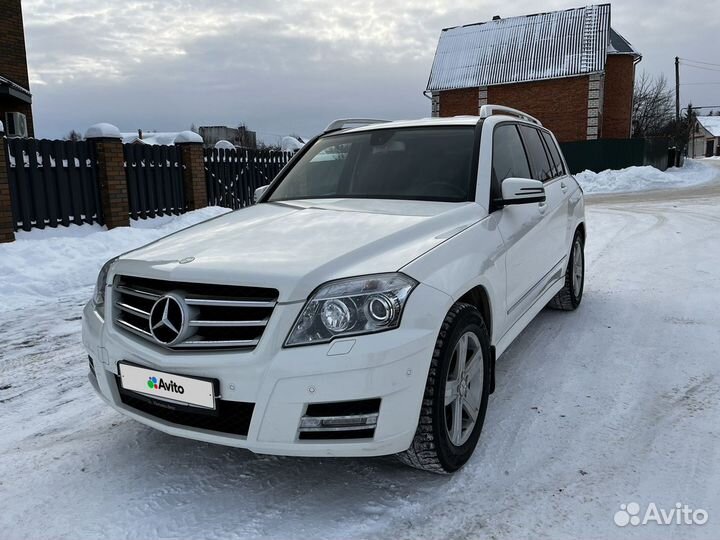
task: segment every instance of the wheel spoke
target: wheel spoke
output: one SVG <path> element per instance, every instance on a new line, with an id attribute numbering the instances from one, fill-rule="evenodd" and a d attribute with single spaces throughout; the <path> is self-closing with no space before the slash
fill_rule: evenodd
<path id="1" fill-rule="evenodd" d="M 462 436 L 462 399 L 458 396 L 454 402 L 452 408 L 452 425 L 451 438 L 453 443 L 459 446 Z"/>
<path id="2" fill-rule="evenodd" d="M 470 396 L 466 396 L 462 402 L 462 406 L 465 411 L 472 421 L 473 426 L 478 416 L 479 410 L 479 406 L 471 402 Z"/>
<path id="3" fill-rule="evenodd" d="M 468 335 L 466 334 L 459 339 L 456 350 L 457 352 L 457 379 L 460 379 L 465 369 L 467 358 L 468 339 Z"/>
<path id="4" fill-rule="evenodd" d="M 445 389 L 445 396 L 444 405 L 447 406 L 457 399 L 458 395 L 458 390 L 459 382 L 456 380 L 452 381 L 447 381 Z"/>
<path id="5" fill-rule="evenodd" d="M 468 381 L 472 383 L 475 379 L 479 375 L 483 368 L 483 363 L 482 352 L 479 348 L 475 352 L 471 358 L 468 363 L 467 370 L 467 375 Z"/>

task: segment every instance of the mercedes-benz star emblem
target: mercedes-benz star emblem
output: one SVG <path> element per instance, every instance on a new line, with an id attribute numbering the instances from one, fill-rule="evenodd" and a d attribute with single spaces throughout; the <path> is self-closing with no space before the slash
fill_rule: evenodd
<path id="1" fill-rule="evenodd" d="M 184 305 L 182 299 L 171 294 L 160 297 L 155 303 L 151 309 L 150 314 L 150 332 L 157 342 L 163 345 L 170 346 L 176 344 L 183 336 L 185 332 L 187 323 Z"/>

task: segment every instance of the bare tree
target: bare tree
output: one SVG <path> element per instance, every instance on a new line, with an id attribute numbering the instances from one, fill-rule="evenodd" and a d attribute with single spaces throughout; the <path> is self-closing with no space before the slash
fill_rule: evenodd
<path id="1" fill-rule="evenodd" d="M 65 140 L 72 141 L 81 141 L 84 139 L 83 138 L 82 134 L 77 131 L 73 129 L 65 136 Z"/>
<path id="2" fill-rule="evenodd" d="M 668 86 L 664 73 L 654 77 L 644 71 L 636 81 L 634 89 L 632 118 L 633 132 L 633 137 L 643 137 L 667 134 L 668 126 L 673 120 L 674 96 L 672 91 Z"/>

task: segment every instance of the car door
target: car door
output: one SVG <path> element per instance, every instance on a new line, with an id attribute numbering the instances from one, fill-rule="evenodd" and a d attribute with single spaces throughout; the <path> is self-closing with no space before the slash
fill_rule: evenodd
<path id="1" fill-rule="evenodd" d="M 558 262 L 568 255 L 573 232 L 571 214 L 569 206 L 569 191 L 573 185 L 566 170 L 554 137 L 548 131 L 540 130 L 548 157 L 552 167 L 552 178 L 545 182 L 546 196 L 554 202 L 554 207 L 550 219 L 549 229 L 555 252 L 555 258 Z M 562 264 L 566 266 L 566 261 Z"/>
<path id="2" fill-rule="evenodd" d="M 547 255 L 546 266 L 548 273 L 563 262 L 564 252 L 565 234 L 564 229 L 566 225 L 567 207 L 565 193 L 567 186 L 556 173 L 556 169 L 547 149 L 540 129 L 523 124 L 520 129 L 529 159 L 533 178 L 544 182 L 546 201 L 540 204 L 544 217 L 542 228 L 542 240 Z"/>
<path id="3" fill-rule="evenodd" d="M 498 228 L 505 244 L 506 290 L 506 311 L 508 327 L 521 316 L 536 297 L 536 284 L 541 283 L 547 271 L 550 260 L 543 242 L 542 228 L 545 212 L 541 202 L 524 204 L 491 207 L 498 213 Z M 499 124 L 495 127 L 493 134 L 493 147 L 491 196 L 493 200 L 501 199 L 501 182 L 507 178 L 532 178 L 530 166 L 517 124 L 508 122 Z"/>

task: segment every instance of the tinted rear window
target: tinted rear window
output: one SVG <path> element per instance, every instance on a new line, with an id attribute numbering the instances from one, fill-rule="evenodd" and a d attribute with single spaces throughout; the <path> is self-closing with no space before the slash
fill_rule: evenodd
<path id="1" fill-rule="evenodd" d="M 541 132 L 544 140 L 546 144 L 547 149 L 549 149 L 551 159 L 554 165 L 553 176 L 560 176 L 564 174 L 564 168 L 559 152 L 555 143 L 552 137 L 549 133 L 545 132 Z"/>
<path id="2" fill-rule="evenodd" d="M 553 178 L 553 167 L 549 160 L 544 147 L 539 130 L 524 125 L 519 127 L 523 136 L 528 157 L 530 161 L 533 178 L 544 182 Z"/>

